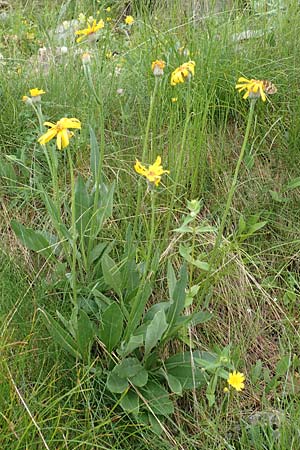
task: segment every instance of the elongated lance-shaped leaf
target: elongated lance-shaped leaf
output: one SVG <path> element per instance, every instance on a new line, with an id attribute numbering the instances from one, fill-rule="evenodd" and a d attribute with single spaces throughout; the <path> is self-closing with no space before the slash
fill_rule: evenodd
<path id="1" fill-rule="evenodd" d="M 154 316 L 147 328 L 145 339 L 145 356 L 147 356 L 150 352 L 158 343 L 163 335 L 165 331 L 168 326 L 166 319 L 165 311 L 161 308 Z"/>
<path id="2" fill-rule="evenodd" d="M 29 249 L 41 254 L 46 258 L 50 258 L 53 257 L 53 252 L 51 244 L 41 232 L 26 227 L 20 223 L 15 220 L 12 220 L 11 223 L 12 228 L 18 238 L 19 238 L 23 245 Z"/>
<path id="3" fill-rule="evenodd" d="M 92 212 L 92 199 L 88 192 L 85 184 L 83 179 L 81 175 L 78 175 L 75 185 L 75 212 L 76 228 L 78 232 L 80 241 L 82 241 L 84 237 L 87 228 L 90 223 Z"/>
<path id="4" fill-rule="evenodd" d="M 105 309 L 102 316 L 101 320 L 101 324 L 99 330 L 99 337 L 106 347 L 110 353 L 119 343 L 122 335 L 123 329 L 123 316 L 120 308 L 118 304 L 114 302 Z"/>
<path id="5" fill-rule="evenodd" d="M 100 187 L 100 195 L 98 208 L 95 213 L 95 217 L 92 217 L 92 220 L 95 220 L 96 224 L 94 238 L 96 238 L 100 232 L 102 228 L 104 221 L 111 216 L 113 208 L 113 197 L 114 193 L 115 183 L 113 183 L 108 187 L 103 184 Z"/>
<path id="6" fill-rule="evenodd" d="M 165 339 L 168 335 L 168 331 L 172 332 L 172 328 L 176 323 L 176 322 L 184 308 L 186 295 L 187 277 L 187 269 L 184 263 L 180 271 L 180 275 L 179 279 L 176 283 L 171 300 L 173 301 L 168 311 L 167 318 L 168 328 L 165 334 Z"/>
<path id="7" fill-rule="evenodd" d="M 53 318 L 45 311 L 41 309 L 42 316 L 49 331 L 53 338 L 59 346 L 72 356 L 77 359 L 81 359 L 81 355 L 77 348 L 76 342 L 67 330 L 66 330 Z"/>
<path id="8" fill-rule="evenodd" d="M 144 313 L 146 304 L 151 294 L 152 290 L 150 283 L 146 282 L 142 290 L 139 290 L 136 296 L 132 302 L 132 307 L 129 316 L 125 337 L 125 339 L 127 342 L 138 326 Z"/>

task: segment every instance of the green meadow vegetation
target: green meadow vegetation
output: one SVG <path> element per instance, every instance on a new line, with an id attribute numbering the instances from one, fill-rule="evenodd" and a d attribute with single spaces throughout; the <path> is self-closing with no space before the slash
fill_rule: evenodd
<path id="1" fill-rule="evenodd" d="M 229 1 L 163 0 L 17 1 L 0 3 L 0 143 L 0 219 L 0 443 L 3 450 L 43 449 L 186 450 L 296 450 L 300 448 L 300 373 L 299 306 L 300 284 L 299 254 L 300 178 L 298 161 L 300 145 L 300 5 L 298 0 L 235 0 Z"/>

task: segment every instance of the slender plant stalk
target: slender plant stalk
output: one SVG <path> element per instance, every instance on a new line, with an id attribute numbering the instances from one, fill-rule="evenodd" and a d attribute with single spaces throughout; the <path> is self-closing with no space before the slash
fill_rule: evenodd
<path id="1" fill-rule="evenodd" d="M 249 111 L 247 125 L 243 142 L 238 160 L 236 166 L 230 190 L 228 195 L 224 212 L 222 217 L 215 244 L 212 253 L 212 257 L 214 257 L 220 245 L 222 238 L 228 215 L 232 202 L 233 196 L 235 192 L 239 173 L 242 161 L 243 161 L 246 147 L 248 142 L 251 127 L 254 113 L 254 108 L 256 100 L 255 99 L 250 101 L 250 109 Z"/>
<path id="2" fill-rule="evenodd" d="M 203 300 L 207 293 L 207 289 L 210 284 L 210 277 L 212 273 L 217 257 L 219 248 L 222 240 L 224 230 L 234 194 L 235 193 L 240 169 L 244 156 L 249 137 L 249 135 L 253 119 L 256 100 L 254 99 L 250 101 L 250 106 L 247 123 L 245 134 L 239 157 L 236 165 L 234 174 L 231 186 L 228 194 L 226 203 L 224 211 L 218 231 L 216 239 L 210 258 L 210 269 L 203 287 L 202 294 L 199 299 L 198 303 L 201 304 Z"/>

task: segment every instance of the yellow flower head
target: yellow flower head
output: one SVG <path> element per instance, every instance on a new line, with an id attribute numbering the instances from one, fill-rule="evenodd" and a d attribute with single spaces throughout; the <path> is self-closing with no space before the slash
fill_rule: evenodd
<path id="1" fill-rule="evenodd" d="M 161 178 L 161 176 L 165 173 L 170 173 L 170 171 L 168 170 L 164 170 L 161 164 L 161 158 L 159 155 L 154 163 L 155 164 L 149 165 L 148 169 L 140 163 L 140 161 L 136 159 L 136 163 L 134 166 L 135 171 L 139 174 L 146 177 L 146 178 L 149 182 L 155 184 L 153 185 L 158 186 L 160 182 Z"/>
<path id="2" fill-rule="evenodd" d="M 96 32 L 104 28 L 104 22 L 101 18 L 98 23 L 94 19 L 91 25 L 88 21 L 87 26 L 87 28 L 85 29 L 80 30 L 76 31 L 76 35 L 77 35 L 81 36 L 76 40 L 77 43 L 81 42 L 84 38 L 89 38 L 89 40 L 94 40 Z"/>
<path id="3" fill-rule="evenodd" d="M 179 83 L 183 83 L 191 78 L 191 76 L 194 76 L 195 68 L 195 63 L 194 61 L 190 61 L 188 62 L 183 64 L 179 67 L 174 70 L 171 75 L 171 85 L 174 86 Z"/>
<path id="4" fill-rule="evenodd" d="M 245 386 L 244 384 L 245 378 L 244 374 L 236 371 L 233 371 L 233 372 L 229 374 L 229 376 L 227 380 L 228 384 L 234 388 L 238 391 L 241 391 Z"/>
<path id="5" fill-rule="evenodd" d="M 134 19 L 130 14 L 128 17 L 127 15 L 124 21 L 126 25 L 132 25 L 134 21 Z"/>
<path id="6" fill-rule="evenodd" d="M 157 60 L 153 61 L 151 66 L 154 76 L 162 76 L 164 72 L 165 65 L 166 65 L 164 61 L 162 60 Z"/>
<path id="7" fill-rule="evenodd" d="M 44 90 L 41 90 L 37 88 L 32 88 L 34 89 L 30 89 L 30 92 L 29 90 L 31 97 L 35 97 L 39 96 L 46 93 L 45 92 Z"/>
<path id="8" fill-rule="evenodd" d="M 26 96 L 26 95 L 22 97 L 22 101 L 28 104 L 38 103 L 41 102 L 41 95 L 45 94 L 45 91 L 41 90 L 37 88 L 32 88 L 34 89 L 30 89 L 30 97 Z"/>
<path id="9" fill-rule="evenodd" d="M 78 119 L 74 118 L 62 118 L 55 124 L 49 122 L 45 122 L 44 125 L 51 128 L 43 135 L 39 137 L 38 141 L 41 145 L 45 145 L 48 142 L 55 137 L 57 138 L 57 146 L 59 150 L 63 149 L 69 145 L 69 138 L 73 136 L 73 133 L 69 131 L 70 128 L 77 129 L 81 129 L 81 123 Z"/>
<path id="10" fill-rule="evenodd" d="M 264 102 L 266 101 L 266 94 L 273 94 L 277 92 L 277 88 L 270 81 L 264 80 L 249 79 L 242 77 L 240 77 L 235 87 L 239 92 L 246 91 L 242 99 L 246 99 L 248 98 L 253 99 L 261 97 Z"/>
<path id="11" fill-rule="evenodd" d="M 172 97 L 171 100 L 172 103 L 176 103 L 178 100 L 178 98 L 176 97 Z"/>
<path id="12" fill-rule="evenodd" d="M 111 7 L 107 7 L 106 10 L 106 12 L 110 12 L 111 11 Z"/>

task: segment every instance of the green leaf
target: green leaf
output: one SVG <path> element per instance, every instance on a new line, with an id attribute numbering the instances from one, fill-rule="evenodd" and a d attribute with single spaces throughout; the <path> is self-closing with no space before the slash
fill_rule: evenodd
<path id="1" fill-rule="evenodd" d="M 152 430 L 156 435 L 161 436 L 163 432 L 163 429 L 160 423 L 161 421 L 162 420 L 158 421 L 154 415 L 149 412 L 148 414 L 149 420 Z"/>
<path id="2" fill-rule="evenodd" d="M 85 361 L 89 361 L 90 351 L 94 338 L 95 334 L 92 323 L 89 318 L 85 311 L 81 310 L 80 309 L 77 321 L 77 333 L 76 340 L 78 344 L 78 347 L 82 356 Z"/>
<path id="3" fill-rule="evenodd" d="M 204 271 L 209 271 L 210 269 L 210 265 L 206 262 L 202 261 L 198 259 L 193 259 L 192 264 L 193 264 L 198 268 Z"/>
<path id="4" fill-rule="evenodd" d="M 114 261 L 108 254 L 104 254 L 101 261 L 102 270 L 105 283 L 118 294 L 121 296 L 122 294 L 122 283 L 121 274 L 119 269 Z"/>
<path id="5" fill-rule="evenodd" d="M 57 233 L 60 238 L 63 236 L 68 242 L 72 242 L 72 236 L 68 229 L 66 227 L 62 220 L 61 214 L 57 207 L 53 201 L 47 193 L 42 187 L 40 187 L 41 193 L 47 210 L 49 215 L 50 216 L 54 227 Z"/>
<path id="6" fill-rule="evenodd" d="M 135 414 L 139 414 L 139 398 L 137 394 L 132 389 L 127 392 L 127 394 L 121 399 L 120 404 L 124 411 Z"/>
<path id="7" fill-rule="evenodd" d="M 108 377 L 107 382 L 107 387 L 111 393 L 123 393 L 125 390 L 129 385 L 127 379 L 119 377 L 118 375 L 113 372 L 111 372 Z"/>
<path id="8" fill-rule="evenodd" d="M 128 345 L 124 345 L 119 352 L 119 354 L 123 357 L 125 357 L 136 349 L 142 346 L 143 344 L 144 338 L 142 334 L 138 334 L 140 335 L 132 335 L 127 344 Z"/>
<path id="9" fill-rule="evenodd" d="M 146 385 L 148 381 L 148 373 L 143 367 L 137 374 L 132 377 L 129 378 L 129 379 L 134 386 L 138 387 L 142 387 Z"/>
<path id="10" fill-rule="evenodd" d="M 123 316 L 120 308 L 118 304 L 114 302 L 105 309 L 102 315 L 101 325 L 100 325 L 98 334 L 100 339 L 105 345 L 108 351 L 111 352 L 119 343 L 122 335 L 123 329 Z"/>
<path id="11" fill-rule="evenodd" d="M 247 235 L 248 234 L 252 235 L 253 234 L 257 231 L 264 227 L 268 222 L 269 221 L 264 221 L 262 222 L 258 222 L 254 224 L 249 227 L 248 231 Z"/>
<path id="12" fill-rule="evenodd" d="M 80 239 L 83 239 L 86 231 L 87 226 L 88 226 L 91 219 L 91 200 L 87 190 L 83 179 L 81 175 L 78 175 L 75 185 L 75 210 L 76 228 L 79 234 Z"/>
<path id="13" fill-rule="evenodd" d="M 147 328 L 145 339 L 145 356 L 147 356 L 150 352 L 157 344 L 163 335 L 168 326 L 164 310 L 159 310 L 154 316 Z"/>
<path id="14" fill-rule="evenodd" d="M 77 345 L 75 341 L 65 329 L 54 319 L 44 310 L 40 309 L 43 315 L 44 320 L 47 327 L 54 340 L 66 351 L 72 356 L 77 359 L 81 359 L 81 356 L 77 349 Z"/>
<path id="15" fill-rule="evenodd" d="M 300 187 L 300 177 L 299 177 L 292 179 L 287 185 L 285 189 L 288 190 L 292 190 Z"/>
<path id="16" fill-rule="evenodd" d="M 108 245 L 107 243 L 102 243 L 104 242 L 97 244 L 91 251 L 89 257 L 89 264 L 91 264 L 102 256 L 106 249 L 107 249 Z"/>
<path id="17" fill-rule="evenodd" d="M 144 370 L 143 367 L 138 359 L 133 357 L 132 357 L 124 359 L 121 363 L 120 363 L 113 368 L 113 373 L 122 378 L 131 378 L 133 377 L 143 370 Z"/>
<path id="18" fill-rule="evenodd" d="M 91 149 L 90 158 L 90 166 L 93 177 L 94 183 L 96 183 L 98 175 L 99 166 L 100 160 L 100 151 L 96 136 L 92 127 L 90 125 L 89 129 L 90 135 L 90 145 Z M 99 179 L 98 182 L 100 181 Z"/>
<path id="19" fill-rule="evenodd" d="M 15 220 L 12 220 L 11 223 L 12 228 L 16 235 L 20 240 L 24 246 L 31 250 L 35 251 L 41 254 L 46 258 L 53 257 L 53 253 L 52 249 L 51 244 L 45 237 L 42 233 L 26 227 L 21 224 Z"/>
<path id="20" fill-rule="evenodd" d="M 113 208 L 113 202 L 114 188 L 115 184 L 114 183 L 108 188 L 103 182 L 100 187 L 100 198 L 95 218 L 97 226 L 95 232 L 94 238 L 96 238 L 102 229 L 104 221 L 111 216 Z"/>
<path id="21" fill-rule="evenodd" d="M 169 397 L 169 393 L 159 384 L 152 381 L 149 381 L 146 386 L 140 389 L 143 396 L 147 402 L 145 405 L 149 407 L 149 411 L 160 415 L 167 416 L 174 413 L 174 406 L 172 402 Z"/>
<path id="22" fill-rule="evenodd" d="M 170 307 L 171 302 L 158 302 L 160 303 L 156 303 L 150 307 L 146 314 L 145 314 L 143 322 L 148 322 L 152 320 L 157 312 L 163 310 L 165 313 L 169 307 Z"/>
<path id="23" fill-rule="evenodd" d="M 208 321 L 212 318 L 212 314 L 210 312 L 206 311 L 201 311 L 191 314 L 191 319 L 190 324 L 193 326 L 195 326 L 199 324 L 204 323 Z"/>
<path id="24" fill-rule="evenodd" d="M 280 377 L 285 376 L 288 371 L 291 364 L 291 359 L 289 355 L 285 355 L 280 359 L 276 365 L 275 373 L 276 377 Z"/>
<path id="25" fill-rule="evenodd" d="M 182 395 L 182 386 L 179 380 L 174 376 L 169 373 L 166 372 L 162 369 L 161 368 L 161 372 L 165 378 L 169 386 L 170 390 L 174 393 L 178 395 Z"/>
<path id="26" fill-rule="evenodd" d="M 255 366 L 251 369 L 251 381 L 253 384 L 253 385 L 257 384 L 258 381 L 262 374 L 263 366 L 263 364 L 261 360 L 259 358 L 256 362 Z"/>
<path id="27" fill-rule="evenodd" d="M 187 283 L 187 270 L 186 265 L 183 265 L 181 269 L 179 279 L 176 283 L 171 300 L 172 300 L 172 304 L 171 304 L 167 314 L 168 330 L 172 330 L 173 325 L 175 324 L 177 319 L 183 310 L 184 309 L 186 294 L 185 290 Z"/>
<path id="28" fill-rule="evenodd" d="M 135 331 L 138 326 L 143 315 L 144 314 L 145 306 L 151 294 L 152 290 L 150 283 L 146 282 L 144 287 L 142 291 L 138 291 L 140 296 L 136 296 L 132 301 L 132 307 L 130 313 L 126 330 L 126 340 L 129 340 L 131 336 Z"/>
<path id="29" fill-rule="evenodd" d="M 16 173 L 14 169 L 13 164 L 7 162 L 2 159 L 1 158 L 0 165 L 0 176 L 2 179 L 9 180 L 13 186 L 16 184 L 14 183 L 17 179 Z"/>
<path id="30" fill-rule="evenodd" d="M 169 293 L 169 296 L 170 300 L 173 296 L 173 294 L 176 284 L 176 277 L 175 272 L 172 265 L 170 261 L 168 261 L 167 273 L 167 277 Z"/>
<path id="31" fill-rule="evenodd" d="M 192 389 L 203 385 L 206 383 L 203 374 L 199 368 L 196 364 L 192 365 L 190 352 L 183 352 L 170 357 L 165 362 L 165 369 L 167 373 L 172 375 L 179 380 L 181 384 L 183 389 Z M 193 352 L 193 358 L 200 353 Z"/>
<path id="32" fill-rule="evenodd" d="M 208 226 L 199 226 L 195 228 L 195 232 L 196 234 L 213 233 L 217 231 L 217 229 L 216 227 L 207 225 Z"/>

